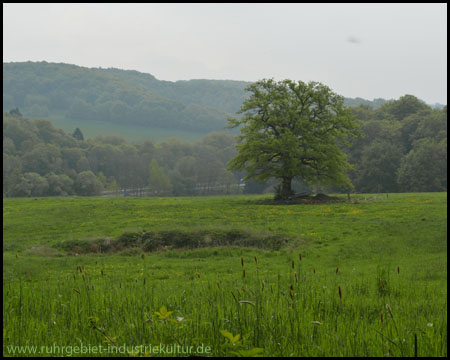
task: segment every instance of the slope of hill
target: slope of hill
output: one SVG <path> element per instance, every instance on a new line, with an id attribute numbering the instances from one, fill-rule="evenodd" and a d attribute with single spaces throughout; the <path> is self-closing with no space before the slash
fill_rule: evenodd
<path id="1" fill-rule="evenodd" d="M 144 88 L 149 91 L 157 93 L 162 96 L 169 99 L 187 104 L 196 104 L 211 107 L 233 114 L 238 110 L 246 97 L 245 88 L 251 84 L 251 82 L 226 80 L 209 80 L 199 79 L 186 81 L 182 80 L 174 82 L 158 80 L 152 75 L 136 71 L 124 70 L 111 68 L 101 70 L 106 73 L 112 74 L 118 78 Z"/>
<path id="2" fill-rule="evenodd" d="M 138 141 L 148 138 L 158 141 L 174 136 L 187 140 L 197 139 L 210 131 L 222 131 L 227 124 L 227 117 L 235 116 L 247 94 L 244 89 L 252 83 L 244 81 L 218 80 L 160 81 L 152 75 L 132 70 L 89 68 L 60 63 L 37 62 L 3 63 L 3 111 L 19 108 L 22 114 L 31 118 L 48 118 L 58 127 L 70 132 L 79 126 L 87 138 L 99 135 L 120 135 L 132 141 Z M 388 101 L 383 99 L 366 100 L 361 98 L 345 98 L 345 105 L 350 106 L 367 105 L 375 109 Z"/>
<path id="3" fill-rule="evenodd" d="M 152 90 L 146 83 L 153 78 L 156 83 L 163 83 L 158 86 L 164 88 L 164 82 L 160 82 L 149 75 L 143 77 L 138 81 L 136 76 L 128 76 L 129 74 L 116 75 L 114 71 L 106 71 L 99 69 L 91 69 L 65 64 L 53 64 L 44 62 L 36 63 L 28 62 L 26 63 L 9 63 L 3 64 L 3 109 L 20 108 L 23 114 L 32 117 L 57 117 L 72 120 L 97 121 L 110 123 L 206 132 L 223 128 L 226 123 L 226 118 L 230 114 L 220 109 L 190 102 L 173 100 Z"/>

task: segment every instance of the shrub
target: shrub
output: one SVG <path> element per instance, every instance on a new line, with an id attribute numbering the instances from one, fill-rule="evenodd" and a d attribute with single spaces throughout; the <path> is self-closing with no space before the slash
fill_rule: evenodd
<path id="1" fill-rule="evenodd" d="M 151 252 L 163 249 L 195 249 L 208 247 L 225 246 L 252 247 L 267 249 L 278 250 L 288 243 L 290 239 L 284 235 L 269 233 L 258 233 L 247 231 L 240 229 L 197 229 L 193 230 L 183 229 L 176 230 L 146 231 L 128 231 L 119 236 L 117 239 L 103 238 L 80 240 L 72 240 L 61 243 L 56 246 L 62 249 L 74 253 L 89 253 L 126 251 L 131 249 L 138 249 L 145 252 Z M 136 250 L 132 250 L 129 254 L 140 253 Z"/>

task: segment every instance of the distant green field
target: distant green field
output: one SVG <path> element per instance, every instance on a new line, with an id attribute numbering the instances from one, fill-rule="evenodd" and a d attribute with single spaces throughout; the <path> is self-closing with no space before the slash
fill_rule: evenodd
<path id="1" fill-rule="evenodd" d="M 206 133 L 195 132 L 179 130 L 148 127 L 133 125 L 125 125 L 108 123 L 93 121 L 80 121 L 68 119 L 64 117 L 55 117 L 50 119 L 54 126 L 72 134 L 77 127 L 80 128 L 83 134 L 86 139 L 93 138 L 97 136 L 102 136 L 113 135 L 122 137 L 128 142 L 135 143 L 139 143 L 149 139 L 156 143 L 167 140 L 170 138 L 175 137 L 183 141 L 192 142 L 200 140 Z"/>
<path id="2" fill-rule="evenodd" d="M 8 198 L 3 200 L 3 355 L 8 356 L 76 355 L 76 345 L 82 356 L 183 356 L 196 354 L 222 356 L 415 356 L 447 356 L 447 193 L 423 193 L 417 194 L 351 195 L 353 202 L 313 205 L 264 205 L 260 202 L 268 196 L 247 196 L 176 198 Z M 187 249 L 166 246 L 155 252 L 146 252 L 134 245 L 112 253 L 92 253 L 77 256 L 77 251 L 66 252 L 61 245 L 89 241 L 112 242 L 127 232 L 132 235 L 120 237 L 129 245 L 133 235 L 143 230 L 159 234 L 178 230 L 181 237 L 200 232 L 240 234 L 276 234 L 290 240 L 280 249 L 248 248 L 235 245 Z M 212 241 L 207 234 L 201 244 Z"/>

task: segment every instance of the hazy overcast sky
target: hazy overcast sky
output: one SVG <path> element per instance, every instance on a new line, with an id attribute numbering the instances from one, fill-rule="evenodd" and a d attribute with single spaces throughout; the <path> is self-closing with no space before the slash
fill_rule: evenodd
<path id="1" fill-rule="evenodd" d="M 343 96 L 351 97 L 396 99 L 405 94 L 412 94 L 430 103 L 447 104 L 447 4 L 185 4 L 3 4 L 3 62 L 34 61 L 60 62 L 89 67 L 113 67 L 150 73 L 160 80 L 215 79 L 227 79 L 253 81 L 264 78 L 321 81 Z"/>

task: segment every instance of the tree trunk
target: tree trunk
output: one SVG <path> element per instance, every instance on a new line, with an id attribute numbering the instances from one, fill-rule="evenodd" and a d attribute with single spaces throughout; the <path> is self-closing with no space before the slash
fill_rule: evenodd
<path id="1" fill-rule="evenodd" d="M 282 185 L 281 194 L 280 194 L 282 199 L 286 199 L 293 195 L 293 190 L 292 192 L 291 186 L 292 178 L 290 177 L 283 177 L 282 181 Z"/>

